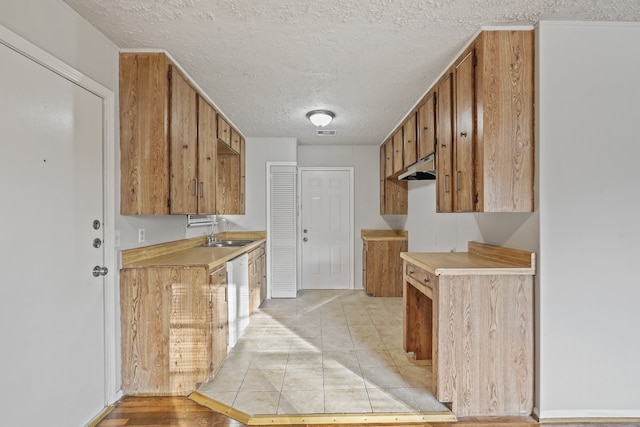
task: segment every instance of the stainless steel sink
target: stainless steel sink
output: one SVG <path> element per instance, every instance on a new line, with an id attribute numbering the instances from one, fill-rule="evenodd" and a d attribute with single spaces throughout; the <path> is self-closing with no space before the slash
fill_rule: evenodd
<path id="1" fill-rule="evenodd" d="M 222 240 L 220 241 L 216 241 L 208 242 L 202 245 L 204 247 L 241 247 L 249 244 L 254 242 L 256 240 Z"/>

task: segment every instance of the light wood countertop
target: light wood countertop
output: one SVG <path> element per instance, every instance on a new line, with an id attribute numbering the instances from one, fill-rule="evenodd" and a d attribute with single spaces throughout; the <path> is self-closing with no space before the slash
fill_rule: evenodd
<path id="1" fill-rule="evenodd" d="M 266 233 L 260 232 L 251 232 L 234 233 L 218 233 L 220 240 L 256 239 L 253 243 L 240 247 L 201 247 L 206 241 L 206 236 L 188 239 L 140 248 L 131 249 L 123 252 L 123 268 L 168 267 L 174 266 L 181 267 L 205 267 L 212 271 L 228 261 L 250 251 L 266 241 Z"/>
<path id="2" fill-rule="evenodd" d="M 401 240 L 408 240 L 408 232 L 404 230 L 375 230 L 361 229 L 361 236 L 362 240 L 369 241 Z"/>
<path id="3" fill-rule="evenodd" d="M 535 275 L 535 253 L 474 242 L 469 242 L 469 252 L 424 253 L 412 252 L 404 252 L 400 254 L 401 258 L 437 276 L 446 275 Z"/>

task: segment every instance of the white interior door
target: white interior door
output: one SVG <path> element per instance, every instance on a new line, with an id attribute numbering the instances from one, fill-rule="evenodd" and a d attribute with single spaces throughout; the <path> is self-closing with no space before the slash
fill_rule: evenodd
<path id="1" fill-rule="evenodd" d="M 353 212 L 352 169 L 337 169 L 301 168 L 301 236 L 302 289 L 353 289 L 353 230 Z"/>
<path id="2" fill-rule="evenodd" d="M 97 96 L 0 43 L 0 62 L 3 68 L 0 83 L 0 197 L 2 203 L 0 226 L 1 256 L 0 281 L 3 293 L 0 303 L 0 333 L 3 341 L 0 368 L 3 391 L 3 424 L 14 425 L 80 426 L 85 424 L 102 411 L 106 404 L 104 278 L 92 276 L 93 266 L 104 266 L 104 246 L 94 247 L 94 239 L 103 240 L 104 207 L 103 188 L 103 100 Z"/>

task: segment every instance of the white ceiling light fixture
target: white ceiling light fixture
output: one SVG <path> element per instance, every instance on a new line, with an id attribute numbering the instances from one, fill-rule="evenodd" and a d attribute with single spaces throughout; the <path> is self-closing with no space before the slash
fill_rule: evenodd
<path id="1" fill-rule="evenodd" d="M 314 110 L 307 113 L 306 115 L 313 124 L 318 127 L 323 127 L 328 125 L 336 115 L 334 113 L 328 110 Z"/>

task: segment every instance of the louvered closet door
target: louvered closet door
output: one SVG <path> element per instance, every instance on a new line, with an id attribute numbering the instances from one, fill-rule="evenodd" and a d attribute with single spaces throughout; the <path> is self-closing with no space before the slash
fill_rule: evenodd
<path id="1" fill-rule="evenodd" d="M 296 235 L 296 193 L 297 166 L 293 165 L 269 165 L 269 204 L 268 233 L 270 244 L 268 252 L 270 271 L 270 289 L 272 298 L 295 298 L 297 289 L 296 278 L 296 263 L 297 259 L 296 244 L 297 240 Z"/>

